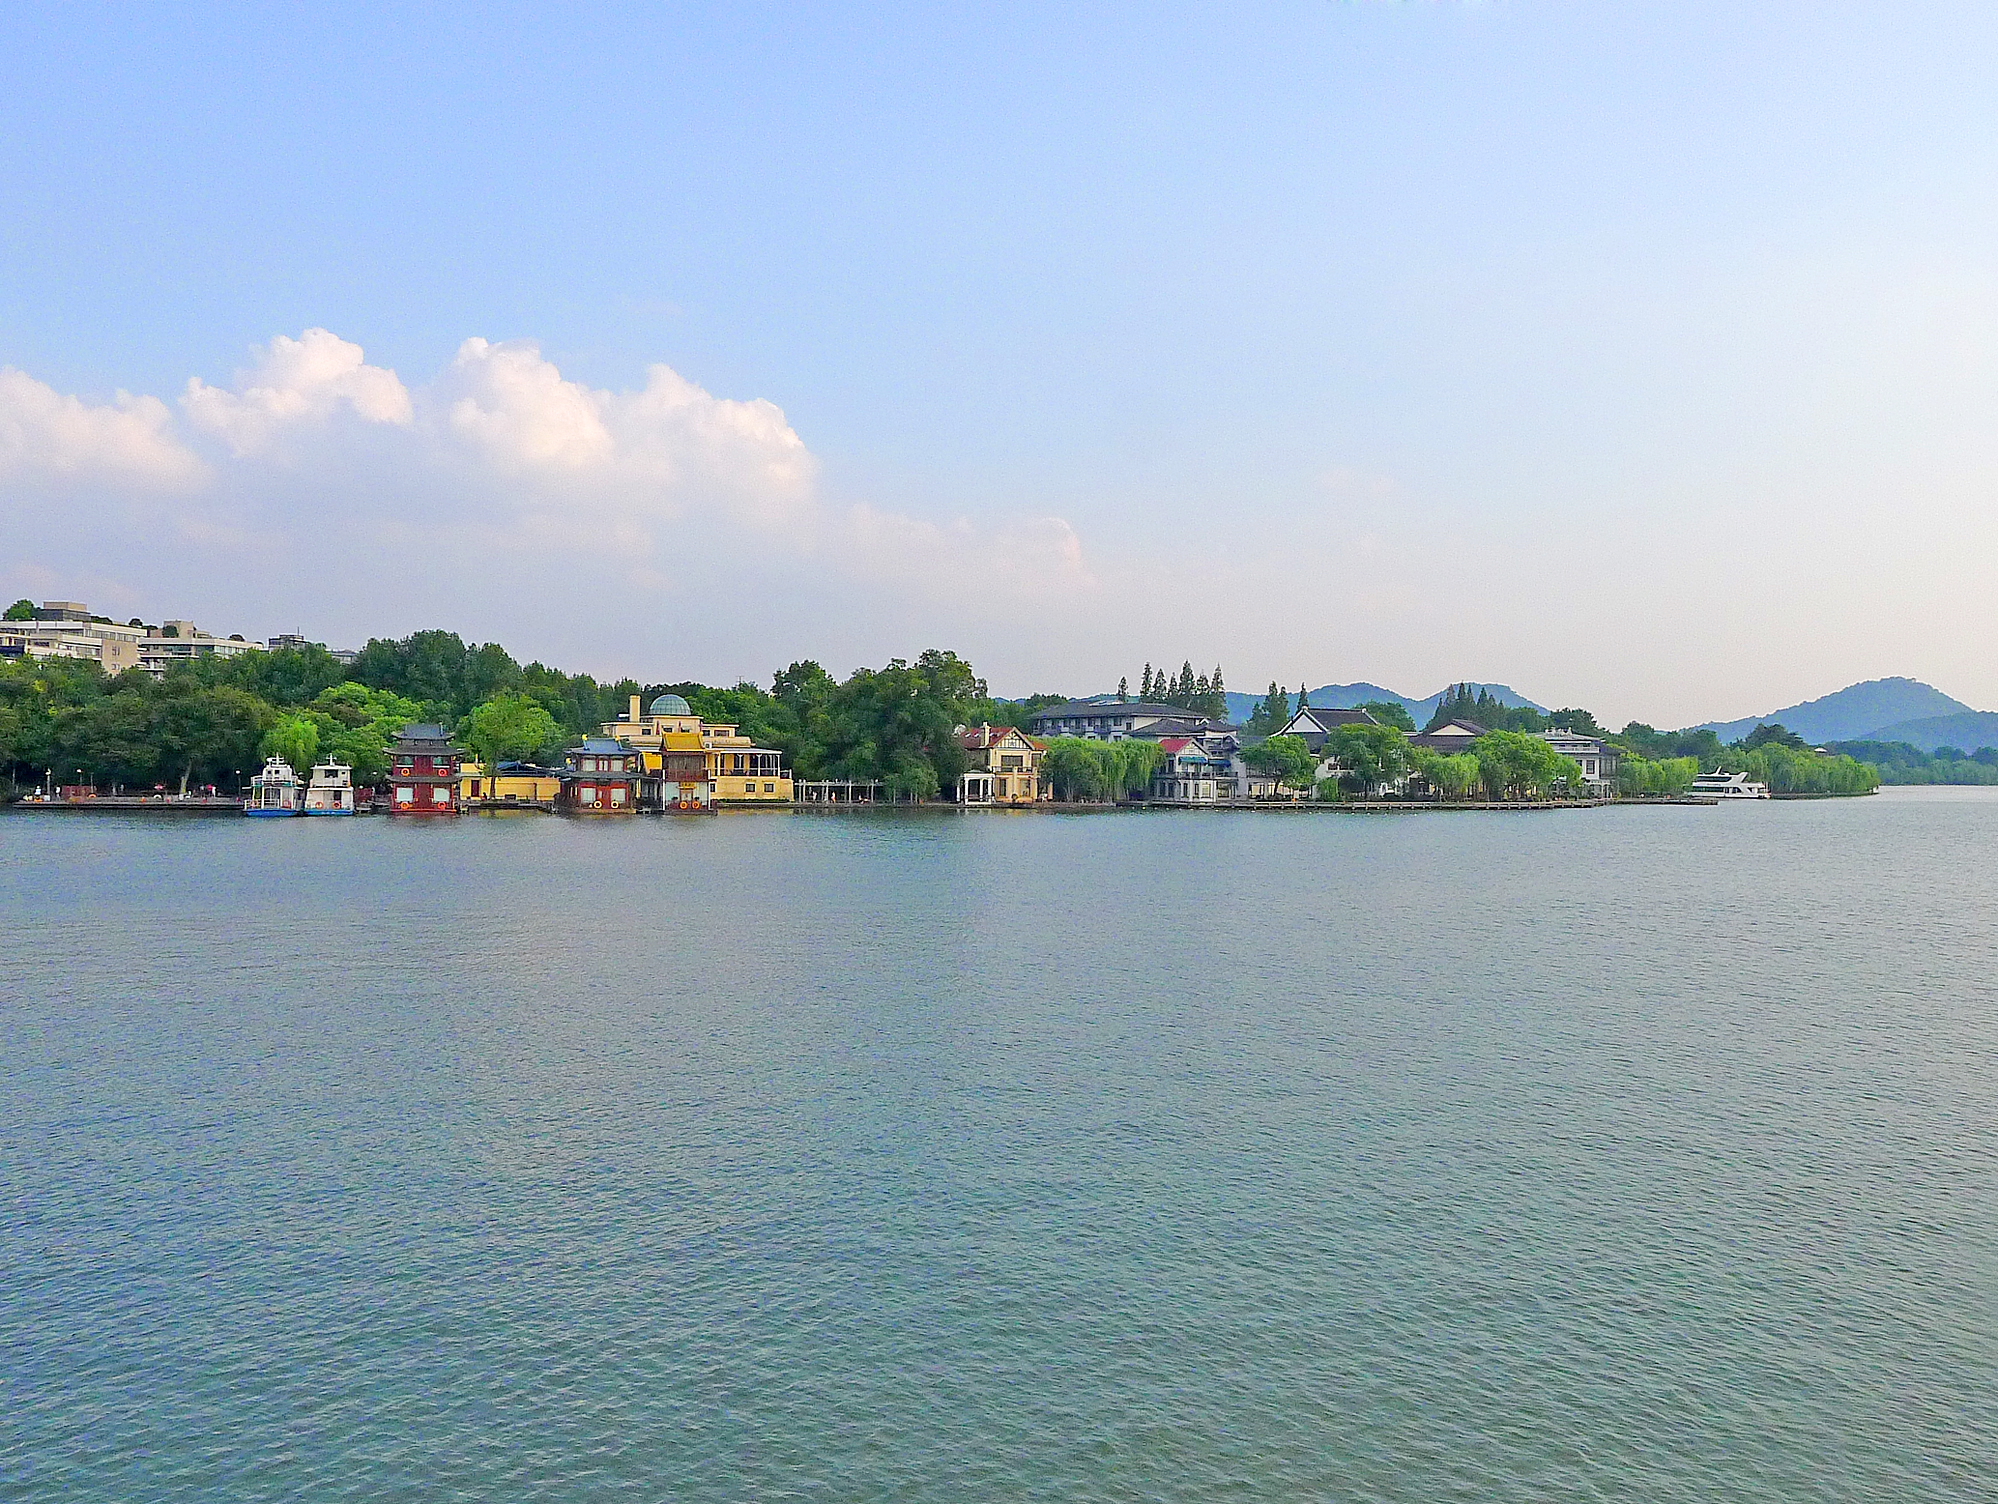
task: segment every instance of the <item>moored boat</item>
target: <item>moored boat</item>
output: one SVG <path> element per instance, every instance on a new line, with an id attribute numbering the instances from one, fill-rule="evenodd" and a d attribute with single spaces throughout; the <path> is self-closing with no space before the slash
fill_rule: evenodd
<path id="1" fill-rule="evenodd" d="M 351 766 L 330 757 L 327 761 L 313 766 L 310 781 L 305 790 L 302 813 L 309 816 L 326 815 L 352 815 L 356 813 Z"/>
<path id="2" fill-rule="evenodd" d="M 252 778 L 250 793 L 243 806 L 244 815 L 263 817 L 295 816 L 300 813 L 300 782 L 294 770 L 281 757 L 271 756 L 262 770 Z"/>
<path id="3" fill-rule="evenodd" d="M 1687 790 L 1688 796 L 1723 800 L 1768 799 L 1772 796 L 1766 784 L 1749 781 L 1746 772 L 1731 774 L 1717 770 L 1713 773 L 1699 775 Z"/>

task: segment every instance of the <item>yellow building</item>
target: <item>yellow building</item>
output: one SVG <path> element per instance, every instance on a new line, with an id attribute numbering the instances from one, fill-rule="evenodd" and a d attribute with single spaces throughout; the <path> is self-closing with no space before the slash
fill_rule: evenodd
<path id="1" fill-rule="evenodd" d="M 791 803 L 793 796 L 793 775 L 782 766 L 782 753 L 756 746 L 753 740 L 740 734 L 737 725 L 704 722 L 678 694 L 657 696 L 648 712 L 642 713 L 640 697 L 632 695 L 628 715 L 602 725 L 602 733 L 646 753 L 666 753 L 695 745 L 687 739 L 695 736 L 707 759 L 707 779 L 714 803 L 757 804 Z"/>
<path id="2" fill-rule="evenodd" d="M 1037 772 L 1045 745 L 1017 728 L 986 725 L 959 729 L 959 741 L 968 758 L 968 771 L 958 779 L 957 801 L 965 804 L 1032 805 L 1044 797 Z"/>
<path id="3" fill-rule="evenodd" d="M 468 760 L 460 765 L 460 803 L 525 804 L 553 806 L 560 792 L 560 776 L 551 770 L 524 764 L 501 763 L 496 776 L 487 776 L 479 762 Z"/>

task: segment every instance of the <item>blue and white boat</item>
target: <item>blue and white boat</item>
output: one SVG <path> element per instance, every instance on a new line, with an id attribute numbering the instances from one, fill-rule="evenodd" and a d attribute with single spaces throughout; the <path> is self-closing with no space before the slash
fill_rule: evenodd
<path id="1" fill-rule="evenodd" d="M 281 757 L 271 756 L 262 771 L 252 778 L 250 793 L 244 804 L 243 813 L 249 816 L 266 817 L 295 816 L 301 813 L 300 782 L 294 770 Z"/>
<path id="2" fill-rule="evenodd" d="M 356 813 L 351 767 L 334 758 L 313 766 L 310 781 L 305 790 L 302 813 L 308 816 L 331 815 L 352 815 Z"/>

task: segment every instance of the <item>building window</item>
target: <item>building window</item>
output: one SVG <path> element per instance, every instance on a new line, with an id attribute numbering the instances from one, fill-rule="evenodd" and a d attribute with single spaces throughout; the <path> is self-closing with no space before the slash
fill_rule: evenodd
<path id="1" fill-rule="evenodd" d="M 414 804 L 415 792 L 413 787 L 398 785 L 395 791 L 395 796 L 397 804 Z"/>
<path id="2" fill-rule="evenodd" d="M 773 794 L 777 791 L 775 784 L 766 782 L 763 787 L 763 791 L 767 794 Z"/>
<path id="3" fill-rule="evenodd" d="M 626 790 L 621 787 L 611 789 L 611 802 L 613 806 L 622 805 L 625 801 Z"/>
<path id="4" fill-rule="evenodd" d="M 437 805 L 449 805 L 452 800 L 452 790 L 445 786 L 437 786 L 432 789 L 433 803 Z"/>

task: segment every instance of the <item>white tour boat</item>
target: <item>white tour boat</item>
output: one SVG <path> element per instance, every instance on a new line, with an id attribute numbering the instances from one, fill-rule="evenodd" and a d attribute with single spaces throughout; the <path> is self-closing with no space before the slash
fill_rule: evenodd
<path id="1" fill-rule="evenodd" d="M 350 766 L 334 759 L 313 766 L 310 781 L 305 790 L 303 809 L 304 815 L 352 815 L 356 813 Z"/>
<path id="2" fill-rule="evenodd" d="M 1728 773 L 1718 771 L 1699 775 L 1687 790 L 1689 796 L 1724 800 L 1767 799 L 1771 797 L 1768 787 L 1763 783 L 1749 781 L 1746 773 Z"/>
<path id="3" fill-rule="evenodd" d="M 280 757 L 272 756 L 267 761 L 262 771 L 252 778 L 250 794 L 243 807 L 244 815 L 262 817 L 294 816 L 300 813 L 300 783 L 294 770 Z"/>

